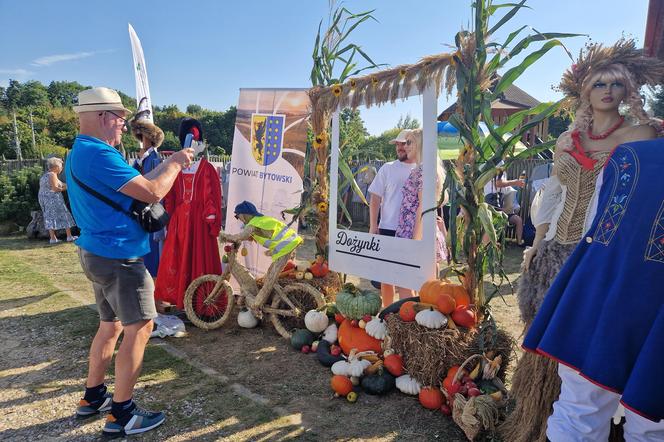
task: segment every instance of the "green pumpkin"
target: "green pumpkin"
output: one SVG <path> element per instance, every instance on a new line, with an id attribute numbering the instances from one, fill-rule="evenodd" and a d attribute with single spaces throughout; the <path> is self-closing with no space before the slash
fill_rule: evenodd
<path id="1" fill-rule="evenodd" d="M 306 329 L 295 329 L 291 336 L 291 345 L 295 350 L 300 351 L 304 345 L 309 345 L 309 346 L 313 343 L 314 339 L 314 335 L 310 331 Z"/>
<path id="2" fill-rule="evenodd" d="M 365 314 L 374 315 L 381 309 L 382 301 L 380 296 L 377 292 L 371 291 L 363 291 L 358 289 L 352 284 L 348 283 L 343 286 L 341 292 L 337 293 L 336 298 L 336 304 L 337 308 L 346 318 L 360 320 Z"/>
<path id="3" fill-rule="evenodd" d="M 381 368 L 376 374 L 363 377 L 361 381 L 361 386 L 366 393 L 373 395 L 380 395 L 388 393 L 395 388 L 395 377 L 391 375 L 388 371 Z"/>

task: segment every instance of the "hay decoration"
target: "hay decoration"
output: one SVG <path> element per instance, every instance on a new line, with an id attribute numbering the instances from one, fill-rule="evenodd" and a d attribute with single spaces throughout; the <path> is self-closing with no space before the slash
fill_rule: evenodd
<path id="1" fill-rule="evenodd" d="M 574 110 L 578 105 L 582 90 L 585 85 L 585 80 L 591 77 L 593 73 L 603 69 L 613 64 L 622 64 L 631 72 L 638 88 L 644 85 L 656 86 L 664 81 L 664 61 L 654 58 L 645 56 L 642 49 L 637 49 L 634 39 L 622 39 L 617 41 L 614 45 L 606 46 L 599 43 L 589 43 L 581 50 L 575 63 L 565 73 L 557 89 L 565 94 L 566 98 L 565 108 Z"/>
<path id="2" fill-rule="evenodd" d="M 500 420 L 502 402 L 496 401 L 487 395 L 483 395 L 467 399 L 462 395 L 457 393 L 454 398 L 452 414 L 453 419 L 462 430 L 468 439 L 472 442 L 482 432 L 494 433 L 496 429 L 496 423 Z"/>
<path id="3" fill-rule="evenodd" d="M 423 385 L 439 385 L 446 376 L 448 369 L 452 366 L 461 364 L 473 355 L 491 351 L 497 355 L 501 355 L 503 362 L 498 374 L 498 378 L 504 381 L 506 370 L 512 355 L 513 341 L 511 337 L 502 330 L 498 330 L 487 339 L 478 328 L 465 332 L 459 330 L 443 329 L 429 329 L 414 322 L 404 322 L 396 315 L 387 315 L 386 322 L 391 348 L 403 357 L 405 371 Z"/>
<path id="4" fill-rule="evenodd" d="M 346 107 L 356 108 L 362 105 L 369 107 L 390 102 L 394 103 L 398 98 L 409 96 L 414 86 L 420 94 L 431 84 L 435 87 L 436 92 L 440 92 L 444 87 L 448 95 L 454 86 L 455 78 L 452 66 L 452 54 L 443 53 L 425 57 L 417 63 L 412 65 L 401 65 L 391 69 L 379 71 L 365 76 L 352 78 L 348 82 L 327 87 L 319 86 L 310 89 L 309 93 L 312 103 L 312 125 L 315 129 L 324 127 L 324 115 L 335 109 Z"/>

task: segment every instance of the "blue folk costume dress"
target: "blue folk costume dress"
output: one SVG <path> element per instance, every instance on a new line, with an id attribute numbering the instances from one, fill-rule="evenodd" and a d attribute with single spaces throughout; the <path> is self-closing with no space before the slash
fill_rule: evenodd
<path id="1" fill-rule="evenodd" d="M 150 251 L 147 255 L 144 256 L 144 263 L 151 276 L 156 277 L 158 272 L 159 262 L 161 254 L 161 248 L 163 244 L 164 236 L 164 229 L 149 235 Z M 159 166 L 162 161 L 156 149 L 150 148 L 146 154 L 148 156 L 143 156 L 142 160 L 136 160 L 132 166 L 144 176 Z"/>
<path id="2" fill-rule="evenodd" d="M 605 167 L 598 202 L 598 210 L 591 227 L 561 270 L 551 287 L 524 341 L 524 348 L 547 356 L 577 371 L 588 380 L 606 389 L 622 395 L 622 402 L 625 407 L 653 421 L 664 418 L 664 270 L 664 139 L 626 143 L 616 148 Z"/>

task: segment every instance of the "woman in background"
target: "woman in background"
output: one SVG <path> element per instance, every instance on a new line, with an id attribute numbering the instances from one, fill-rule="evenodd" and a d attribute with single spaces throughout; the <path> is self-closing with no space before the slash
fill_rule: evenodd
<path id="1" fill-rule="evenodd" d="M 66 191 L 66 184 L 59 180 L 58 175 L 63 171 L 63 162 L 60 158 L 52 157 L 46 161 L 47 171 L 40 179 L 40 185 L 38 194 L 38 198 L 43 214 L 45 228 L 49 230 L 50 244 L 55 244 L 60 242 L 56 235 L 56 230 L 65 229 L 68 243 L 74 241 L 79 237 L 72 235 L 71 230 L 76 224 L 65 204 L 62 192 Z"/>
<path id="2" fill-rule="evenodd" d="M 408 133 L 405 149 L 408 159 L 414 161 L 417 165 L 411 172 L 402 189 L 403 195 L 395 237 L 419 240 L 422 238 L 422 170 L 422 147 L 423 141 L 421 129 L 416 129 Z M 446 230 L 442 217 L 437 217 L 436 224 L 436 263 L 447 260 L 447 252 L 445 240 Z M 435 194 L 437 199 L 441 194 L 444 181 L 444 172 L 440 163 L 436 160 L 436 179 Z M 413 296 L 413 290 L 399 287 L 398 290 L 400 299 Z M 432 205 L 436 203 L 432 201 Z"/>

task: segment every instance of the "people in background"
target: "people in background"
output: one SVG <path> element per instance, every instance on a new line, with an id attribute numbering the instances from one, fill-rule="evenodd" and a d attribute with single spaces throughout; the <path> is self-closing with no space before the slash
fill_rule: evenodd
<path id="1" fill-rule="evenodd" d="M 444 181 L 444 174 L 441 164 L 437 161 L 436 167 L 435 194 L 436 201 L 431 201 L 430 207 L 424 207 L 422 201 L 423 179 L 422 152 L 423 142 L 421 129 L 414 129 L 405 136 L 407 140 L 405 149 L 408 159 L 413 160 L 417 166 L 411 172 L 402 189 L 402 200 L 395 237 L 405 238 L 418 240 L 422 239 L 422 211 L 432 207 L 441 195 Z M 435 244 L 436 264 L 447 259 L 447 251 L 445 241 L 446 230 L 443 220 L 436 215 L 436 239 Z M 400 300 L 414 295 L 413 290 L 400 287 L 398 289 Z"/>
<path id="2" fill-rule="evenodd" d="M 415 160 L 407 158 L 406 147 L 412 130 L 404 129 L 389 143 L 395 145 L 397 160 L 385 163 L 378 171 L 368 190 L 370 194 L 370 224 L 369 233 L 391 236 L 395 236 L 403 197 L 402 192 L 403 187 L 411 172 L 416 166 Z M 381 283 L 381 294 L 384 307 L 394 302 L 395 290 L 394 285 Z"/>
<path id="3" fill-rule="evenodd" d="M 515 229 L 515 234 L 518 246 L 524 246 L 523 235 L 523 221 L 519 214 L 520 208 L 519 202 L 517 196 L 517 191 L 514 187 L 524 188 L 526 182 L 522 179 L 507 180 L 505 171 L 499 168 L 496 176 L 486 184 L 484 188 L 485 200 L 487 203 L 504 212 L 508 217 L 508 221 Z"/>
<path id="4" fill-rule="evenodd" d="M 39 182 L 38 200 L 42 210 L 45 228 L 48 230 L 51 245 L 60 242 L 56 235 L 57 230 L 65 229 L 67 242 L 73 242 L 79 237 L 72 235 L 71 228 L 76 225 L 74 219 L 67 208 L 62 193 L 67 190 L 67 185 L 58 179 L 58 175 L 63 171 L 63 163 L 62 159 L 55 157 L 50 157 L 46 162 L 47 172 L 42 175 Z"/>

